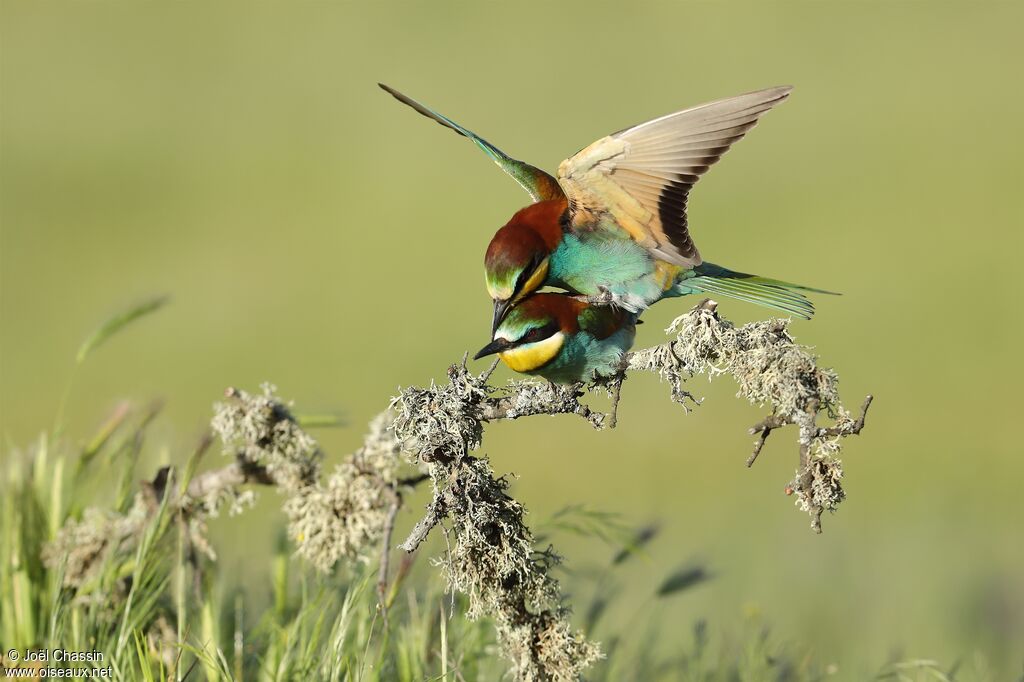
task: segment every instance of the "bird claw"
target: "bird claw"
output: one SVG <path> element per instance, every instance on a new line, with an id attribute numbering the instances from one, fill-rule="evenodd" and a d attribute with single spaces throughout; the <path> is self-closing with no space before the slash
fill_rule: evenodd
<path id="1" fill-rule="evenodd" d="M 595 368 L 592 377 L 592 387 L 597 388 L 602 388 L 607 391 L 611 400 L 611 407 L 608 417 L 607 427 L 614 429 L 617 424 L 617 411 L 620 398 L 622 385 L 626 377 L 626 372 L 628 368 L 629 354 L 624 353 L 613 373 L 607 376 L 599 374 Z"/>
<path id="2" fill-rule="evenodd" d="M 591 296 L 581 296 L 576 298 L 591 305 L 600 306 L 615 306 L 619 304 L 619 297 L 617 296 L 606 287 L 602 285 L 598 285 L 598 294 Z"/>

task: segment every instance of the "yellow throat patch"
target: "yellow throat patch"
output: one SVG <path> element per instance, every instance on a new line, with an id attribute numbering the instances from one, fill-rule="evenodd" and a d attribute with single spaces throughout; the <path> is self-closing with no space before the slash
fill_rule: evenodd
<path id="1" fill-rule="evenodd" d="M 528 280 L 524 284 L 521 290 L 513 301 L 513 304 L 517 303 L 531 293 L 540 288 L 546 278 L 549 271 L 549 258 L 545 257 L 535 270 Z"/>
<path id="2" fill-rule="evenodd" d="M 515 371 L 525 373 L 538 369 L 553 359 L 562 348 L 565 337 L 561 331 L 544 340 L 524 345 L 501 352 L 499 356 L 508 367 Z"/>

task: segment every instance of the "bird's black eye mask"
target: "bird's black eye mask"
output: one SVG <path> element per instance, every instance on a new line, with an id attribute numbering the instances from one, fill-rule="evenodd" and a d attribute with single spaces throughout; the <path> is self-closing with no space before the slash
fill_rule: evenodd
<path id="1" fill-rule="evenodd" d="M 559 327 L 557 323 L 553 321 L 541 327 L 536 327 L 530 330 L 519 339 L 510 345 L 517 346 L 537 342 L 547 338 L 553 335 L 559 331 Z"/>
<path id="2" fill-rule="evenodd" d="M 560 326 L 553 320 L 541 327 L 535 327 L 526 332 L 523 336 L 513 342 L 500 337 L 494 339 L 474 356 L 474 360 L 490 355 L 503 352 L 529 344 L 539 342 L 552 337 L 560 331 Z"/>
<path id="3" fill-rule="evenodd" d="M 514 289 L 514 293 L 513 297 L 517 296 L 523 292 L 528 282 L 531 278 L 539 269 L 547 258 L 546 256 L 535 255 L 531 260 L 529 264 L 518 275 Z"/>

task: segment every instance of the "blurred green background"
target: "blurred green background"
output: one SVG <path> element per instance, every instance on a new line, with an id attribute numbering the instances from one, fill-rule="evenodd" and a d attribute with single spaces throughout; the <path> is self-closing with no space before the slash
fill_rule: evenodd
<path id="1" fill-rule="evenodd" d="M 170 293 L 173 305 L 102 347 L 80 373 L 68 406 L 70 439 L 84 438 L 122 397 L 168 399 L 159 427 L 171 453 L 186 453 L 225 387 L 272 381 L 305 412 L 343 411 L 349 427 L 318 434 L 334 460 L 359 445 L 364 425 L 400 387 L 443 378 L 446 365 L 486 343 L 491 309 L 482 285 L 482 254 L 489 237 L 528 198 L 472 145 L 418 116 L 376 88 L 379 79 L 433 105 L 514 155 L 547 169 L 607 132 L 693 104 L 774 84 L 793 83 L 796 92 L 701 182 L 691 198 L 691 229 L 706 258 L 733 267 L 844 292 L 843 298 L 820 298 L 817 318 L 792 328 L 838 370 L 850 410 L 870 391 L 877 396 L 865 435 L 845 443 L 848 500 L 817 537 L 781 490 L 796 468 L 794 433 L 777 433 L 751 471 L 743 467 L 761 411 L 734 399 L 730 381 L 693 382 L 705 405 L 685 416 L 653 376 L 628 381 L 616 431 L 597 433 L 579 419 L 536 419 L 490 427 L 484 447 L 498 470 L 518 474 L 513 490 L 538 523 L 569 503 L 620 513 L 630 524 L 660 519 L 664 534 L 627 578 L 639 596 L 681 561 L 706 561 L 717 579 L 647 614 L 685 632 L 698 616 L 727 631 L 752 613 L 854 678 L 894 654 L 956 660 L 981 652 L 995 669 L 1019 673 L 1024 654 L 1024 540 L 1020 494 L 1024 468 L 1019 433 L 1022 211 L 1020 201 L 1023 104 L 1020 3 L 619 4 L 325 4 L 59 4 L 7 1 L 2 4 L 0 431 L 5 457 L 51 425 L 80 340 L 104 317 L 153 293 Z M 252 581 L 264 574 L 280 517 L 270 492 L 256 514 L 220 524 L 222 561 Z M 660 343 L 664 326 L 692 302 L 665 301 L 648 314 L 637 343 Z M 560 538 L 570 569 L 608 550 L 592 541 Z M 766 313 L 728 300 L 721 310 L 740 323 Z M 421 510 L 418 499 L 402 515 L 407 527 Z"/>

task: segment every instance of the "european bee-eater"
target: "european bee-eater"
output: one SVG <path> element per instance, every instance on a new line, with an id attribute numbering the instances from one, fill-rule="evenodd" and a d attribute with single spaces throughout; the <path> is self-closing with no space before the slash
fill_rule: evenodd
<path id="1" fill-rule="evenodd" d="M 474 359 L 497 353 L 504 363 L 517 372 L 539 376 L 557 383 L 571 383 L 612 376 L 618 371 L 623 356 L 634 343 L 637 315 L 618 307 L 593 305 L 572 296 L 560 293 L 538 293 L 527 296 L 510 309 L 493 334 L 493 340 L 475 355 Z"/>
<path id="2" fill-rule="evenodd" d="M 736 96 L 673 113 L 601 138 L 560 164 L 557 179 L 539 169 L 512 158 L 476 134 L 383 84 L 382 88 L 418 112 L 469 138 L 529 192 L 535 203 L 517 212 L 494 236 L 485 255 L 486 286 L 494 302 L 493 329 L 497 329 L 508 310 L 527 295 L 547 284 L 636 312 L 665 297 L 699 293 L 719 294 L 769 307 L 807 319 L 813 315 L 813 304 L 798 291 L 830 292 L 735 271 L 703 261 L 689 233 L 686 212 L 689 191 L 703 173 L 756 124 L 760 116 L 788 97 L 791 87 L 782 86 Z"/>

